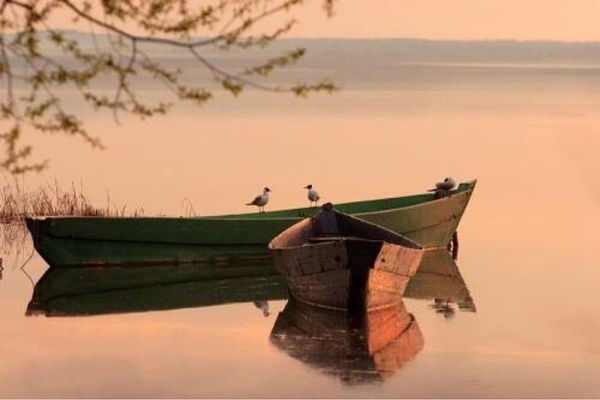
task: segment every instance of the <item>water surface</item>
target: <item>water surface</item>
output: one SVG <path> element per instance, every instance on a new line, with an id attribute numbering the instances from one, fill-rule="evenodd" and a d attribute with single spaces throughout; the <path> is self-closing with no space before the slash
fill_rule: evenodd
<path id="1" fill-rule="evenodd" d="M 110 116 L 89 116 L 90 124 L 103 138 L 108 150 L 94 151 L 70 138 L 35 136 L 38 154 L 53 156 L 50 171 L 24 180 L 29 187 L 56 179 L 67 187 L 74 181 L 97 203 L 142 208 L 147 215 L 183 215 L 190 203 L 197 215 L 250 211 L 245 204 L 266 185 L 274 190 L 267 210 L 308 205 L 304 186 L 311 182 L 326 201 L 340 202 L 421 192 L 448 174 L 461 181 L 478 178 L 478 185 L 459 227 L 460 249 L 457 264 L 476 306 L 476 313 L 457 310 L 449 319 L 432 307 L 432 299 L 405 298 L 403 304 L 417 322 L 423 339 L 422 348 L 385 379 L 351 384 L 322 366 L 307 363 L 276 346 L 270 338 L 279 313 L 286 308 L 287 299 L 269 301 L 268 317 L 251 301 L 203 307 L 89 316 L 46 317 L 25 315 L 35 284 L 47 267 L 35 252 L 23 270 L 19 269 L 32 252 L 29 242 L 3 250 L 4 268 L 0 288 L 2 299 L 0 390 L 1 397 L 290 397 L 600 397 L 600 347 L 600 308 L 595 295 L 600 278 L 600 249 L 596 244 L 600 210 L 600 74 L 597 50 L 557 56 L 533 59 L 526 50 L 495 57 L 467 46 L 443 51 L 441 59 L 423 56 L 427 50 L 395 53 L 388 46 L 347 46 L 330 56 L 336 64 L 315 61 L 294 72 L 312 75 L 329 72 L 343 79 L 345 90 L 333 96 L 296 100 L 253 92 L 235 101 L 223 94 L 201 111 L 183 107 L 167 118 L 141 122 L 126 118 L 116 127 Z"/>

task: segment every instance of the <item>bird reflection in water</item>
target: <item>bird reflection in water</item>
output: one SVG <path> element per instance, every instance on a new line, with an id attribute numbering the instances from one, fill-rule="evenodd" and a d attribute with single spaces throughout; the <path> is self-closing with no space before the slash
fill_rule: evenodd
<path id="1" fill-rule="evenodd" d="M 263 314 L 264 317 L 268 317 L 270 314 L 268 301 L 264 300 L 260 300 L 262 301 L 255 301 L 253 302 L 254 306 L 261 310 Z"/>
<path id="2" fill-rule="evenodd" d="M 283 311 L 279 313 L 270 336 L 271 343 L 291 356 L 324 373 L 335 376 L 348 385 L 382 382 L 386 378 L 392 376 L 423 349 L 424 341 L 421 331 L 413 315 L 408 313 L 402 300 L 392 306 L 363 313 L 350 313 L 307 305 L 291 297 Z"/>
<path id="3" fill-rule="evenodd" d="M 442 314 L 445 318 L 449 318 L 454 317 L 455 313 L 455 309 L 453 307 L 450 299 L 444 299 L 436 298 L 431 306 L 435 309 L 436 313 Z"/>
<path id="4" fill-rule="evenodd" d="M 461 311 L 476 312 L 475 306 L 470 296 L 467 296 L 461 300 L 456 300 L 452 298 L 434 298 L 434 302 L 431 306 L 437 313 L 441 314 L 446 318 L 450 318 L 454 316 L 456 309 L 452 302 L 456 302 L 456 304 Z"/>

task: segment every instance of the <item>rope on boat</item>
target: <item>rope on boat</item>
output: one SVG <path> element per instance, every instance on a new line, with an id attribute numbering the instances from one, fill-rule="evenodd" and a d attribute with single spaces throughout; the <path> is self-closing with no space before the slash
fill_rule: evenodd
<path id="1" fill-rule="evenodd" d="M 452 257 L 456 262 L 458 255 L 459 244 L 458 239 L 458 235 L 457 231 L 454 231 L 451 241 L 448 243 L 447 247 L 448 251 L 452 254 Z"/>

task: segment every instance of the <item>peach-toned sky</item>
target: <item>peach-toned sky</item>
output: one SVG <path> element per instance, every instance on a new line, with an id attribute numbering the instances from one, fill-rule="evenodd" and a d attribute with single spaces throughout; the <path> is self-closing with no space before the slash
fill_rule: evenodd
<path id="1" fill-rule="evenodd" d="M 286 21 L 293 17 L 299 22 L 288 36 L 295 37 L 387 38 L 464 39 L 470 40 L 477 39 L 557 40 L 562 41 L 600 41 L 600 0 L 388 0 L 336 0 L 335 17 L 329 19 L 323 11 L 323 0 L 310 0 L 299 8 L 293 8 L 288 15 L 282 16 Z M 59 13 L 57 17 L 58 26 L 86 30 L 87 24 L 72 25 L 70 13 Z M 267 20 L 263 20 L 260 26 L 270 28 L 281 26 L 281 19 L 271 17 Z M 199 4 L 206 4 L 207 0 L 197 0 Z"/>
<path id="2" fill-rule="evenodd" d="M 360 37 L 401 37 L 443 39 L 499 39 L 589 41 L 600 40 L 600 0 L 388 0 L 338 0 L 336 16 L 329 20 L 319 11 L 322 1 L 312 0 L 299 15 L 301 20 L 293 36 Z"/>

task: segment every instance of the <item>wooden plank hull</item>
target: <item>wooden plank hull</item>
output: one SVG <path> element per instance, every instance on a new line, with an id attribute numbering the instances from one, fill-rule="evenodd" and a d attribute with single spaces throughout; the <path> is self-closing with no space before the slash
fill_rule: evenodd
<path id="1" fill-rule="evenodd" d="M 260 220 L 237 221 L 224 219 L 222 224 L 200 222 L 193 219 L 177 218 L 122 218 L 78 217 L 27 219 L 27 225 L 32 236 L 35 249 L 51 267 L 122 265 L 153 265 L 196 263 L 233 263 L 258 260 L 269 260 L 266 245 L 270 239 L 289 225 L 287 221 L 279 220 L 263 225 Z M 249 232 L 260 228 L 262 233 L 252 236 Z M 231 238 L 226 237 L 225 232 L 231 232 Z"/>
<path id="2" fill-rule="evenodd" d="M 291 295 L 301 301 L 314 306 L 340 310 L 372 310 L 392 306 L 400 301 L 410 278 L 416 274 L 424 250 L 417 244 L 392 232 L 349 216 L 324 211 L 314 218 L 308 218 L 292 226 L 273 239 L 268 246 L 277 269 L 288 281 Z M 336 238 L 323 237 L 324 241 L 313 242 L 323 228 L 316 225 L 327 223 L 331 224 L 333 214 L 337 218 L 335 229 L 355 236 Z"/>
<path id="3" fill-rule="evenodd" d="M 26 218 L 27 226 L 32 236 L 35 248 L 48 264 L 55 267 L 78 266 L 163 264 L 168 263 L 195 263 L 203 261 L 230 260 L 236 262 L 246 257 L 267 256 L 266 246 L 276 235 L 309 215 L 313 215 L 319 209 L 313 208 L 299 208 L 260 213 L 191 218 L 153 217 L 52 217 Z M 476 183 L 472 181 L 463 183 L 447 197 L 435 199 L 431 193 L 393 198 L 347 203 L 336 205 L 336 209 L 390 229 L 420 243 L 426 248 L 447 246 L 466 207 Z"/>
<path id="4" fill-rule="evenodd" d="M 420 253 L 412 249 L 394 249 L 399 257 L 394 261 L 379 254 L 371 265 L 356 261 L 356 252 L 346 240 L 305 247 L 294 253 L 273 251 L 272 255 L 278 270 L 287 280 L 291 295 L 308 304 L 331 309 L 344 310 L 350 308 L 372 310 L 391 306 L 400 301 L 410 279 L 415 274 L 420 262 Z M 400 267 L 390 271 L 383 268 L 393 264 Z M 386 263 L 381 263 L 381 259 L 386 259 Z M 392 247 L 388 243 L 384 247 Z"/>
<path id="5" fill-rule="evenodd" d="M 418 324 L 413 315 L 408 313 L 402 301 L 397 302 L 394 306 L 376 310 L 360 315 L 310 306 L 291 298 L 284 309 L 278 316 L 270 336 L 271 343 L 284 352 L 321 372 L 338 378 L 347 384 L 359 384 L 381 381 L 393 375 L 416 356 L 423 349 L 424 340 Z"/>
<path id="6" fill-rule="evenodd" d="M 379 212 L 354 214 L 355 216 L 367 221 L 394 231 L 415 241 L 427 248 L 433 248 L 446 247 L 450 241 L 460 222 L 471 196 L 472 191 L 468 191 L 417 205 Z"/>
<path id="7" fill-rule="evenodd" d="M 231 264 L 226 266 L 206 264 L 188 264 L 184 265 L 169 265 L 141 266 L 137 268 L 121 267 L 93 267 L 49 268 L 36 284 L 27 311 L 27 315 L 72 316 L 140 312 L 211 306 L 230 303 L 286 299 L 288 295 L 287 284 L 272 265 Z"/>

